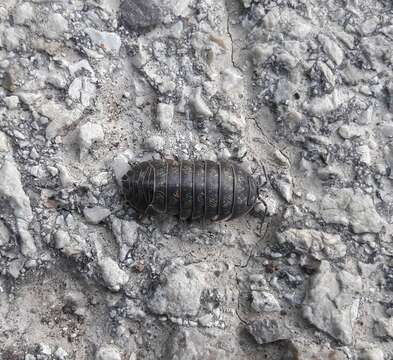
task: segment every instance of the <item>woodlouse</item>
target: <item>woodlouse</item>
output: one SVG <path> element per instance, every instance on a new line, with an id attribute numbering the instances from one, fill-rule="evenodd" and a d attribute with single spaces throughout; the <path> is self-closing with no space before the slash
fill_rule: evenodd
<path id="1" fill-rule="evenodd" d="M 229 161 L 214 162 L 210 161 L 190 161 L 154 160 L 131 164 L 131 168 L 122 180 L 124 194 L 126 199 L 135 210 L 144 214 L 151 214 L 164 213 L 178 216 L 184 220 L 194 220 L 199 219 L 216 221 L 233 219 L 248 213 L 255 205 L 258 195 L 258 187 L 253 177 L 236 164 Z"/>

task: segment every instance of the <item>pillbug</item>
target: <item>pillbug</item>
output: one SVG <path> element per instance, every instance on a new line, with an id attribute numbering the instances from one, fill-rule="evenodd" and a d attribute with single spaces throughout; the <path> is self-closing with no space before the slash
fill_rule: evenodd
<path id="1" fill-rule="evenodd" d="M 178 216 L 183 220 L 195 220 L 199 219 L 217 221 L 234 219 L 251 211 L 256 203 L 258 195 L 258 187 L 253 177 L 236 164 L 229 161 L 214 162 L 210 161 L 190 161 L 154 160 L 131 164 L 131 168 L 122 179 L 123 190 L 126 199 L 134 209 L 141 213 L 150 215 L 160 213 Z"/>

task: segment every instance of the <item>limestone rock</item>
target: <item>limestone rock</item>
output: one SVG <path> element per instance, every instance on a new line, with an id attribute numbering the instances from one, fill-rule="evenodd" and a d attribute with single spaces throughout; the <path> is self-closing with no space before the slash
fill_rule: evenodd
<path id="1" fill-rule="evenodd" d="M 82 160 L 87 154 L 93 143 L 99 142 L 103 141 L 104 137 L 104 132 L 101 125 L 88 122 L 79 128 L 78 139 L 80 151 L 80 159 Z"/>
<path id="2" fill-rule="evenodd" d="M 171 128 L 173 120 L 174 114 L 174 105 L 172 104 L 160 103 L 157 106 L 157 122 L 161 130 L 168 130 Z"/>
<path id="3" fill-rule="evenodd" d="M 303 305 L 303 314 L 306 319 L 319 329 L 326 332 L 334 338 L 346 345 L 352 344 L 353 340 L 353 326 L 357 316 L 359 304 L 359 293 L 362 287 L 362 281 L 360 276 L 352 274 L 346 271 L 333 272 L 328 262 L 322 260 L 318 273 L 314 275 L 310 282 L 307 295 Z"/>
<path id="4" fill-rule="evenodd" d="M 14 23 L 18 25 L 22 25 L 26 24 L 31 21 L 34 17 L 34 10 L 32 6 L 29 2 L 25 2 L 18 5 L 15 9 L 14 15 L 13 17 Z"/>
<path id="5" fill-rule="evenodd" d="M 119 352 L 112 346 L 102 346 L 97 352 L 95 356 L 95 360 L 121 360 L 121 356 Z"/>
<path id="6" fill-rule="evenodd" d="M 385 359 L 384 354 L 384 352 L 380 349 L 376 347 L 369 347 L 371 348 L 363 349 L 361 350 L 358 355 L 357 360 L 383 360 Z"/>
<path id="7" fill-rule="evenodd" d="M 271 312 L 277 312 L 281 311 L 281 307 L 274 295 L 266 291 L 252 291 L 251 295 L 252 297 L 251 307 L 257 312 L 261 313 L 266 312 L 270 313 Z"/>
<path id="8" fill-rule="evenodd" d="M 157 135 L 153 135 L 153 136 L 148 137 L 145 142 L 145 146 L 147 150 L 159 152 L 163 151 L 166 143 L 164 138 L 161 136 Z"/>
<path id="9" fill-rule="evenodd" d="M 319 260 L 326 258 L 332 258 L 330 259 L 339 258 L 345 256 L 347 248 L 341 239 L 340 235 L 331 234 L 311 229 L 289 229 L 276 235 L 278 240 L 281 244 L 290 243 L 298 251 L 305 254 L 309 254 Z"/>
<path id="10" fill-rule="evenodd" d="M 21 243 L 21 252 L 26 256 L 32 257 L 36 252 L 36 248 L 34 240 L 29 231 L 28 228 L 33 216 L 30 204 L 30 200 L 23 188 L 21 180 L 21 176 L 13 159 L 9 153 L 2 166 L 0 162 L 0 196 L 1 196 L 8 200 L 14 212 Z"/>
<path id="11" fill-rule="evenodd" d="M 86 33 L 94 44 L 102 48 L 104 51 L 118 55 L 120 50 L 121 44 L 121 39 L 119 35 L 115 33 L 105 32 L 101 32 L 93 28 L 87 28 L 85 31 Z"/>
<path id="12" fill-rule="evenodd" d="M 325 195 L 322 200 L 320 207 L 321 215 L 323 219 L 326 223 L 330 223 L 344 225 L 350 225 L 354 233 L 378 233 L 384 225 L 384 221 L 376 211 L 372 198 L 368 195 L 363 194 L 359 192 L 355 192 L 351 189 L 343 189 L 335 191 L 334 195 Z"/>
<path id="13" fill-rule="evenodd" d="M 92 224 L 98 224 L 108 217 L 111 213 L 109 209 L 103 207 L 97 206 L 89 208 L 88 207 L 83 210 L 83 213 L 87 221 Z"/>
<path id="14" fill-rule="evenodd" d="M 257 343 L 262 345 L 275 342 L 281 340 L 285 340 L 290 338 L 290 332 L 286 325 L 276 320 L 264 319 L 256 320 L 251 323 L 247 328 L 250 333 L 254 338 Z"/>
<path id="15" fill-rule="evenodd" d="M 51 139 L 62 134 L 63 130 L 73 125 L 78 121 L 82 114 L 82 112 L 78 109 L 68 110 L 64 105 L 57 103 L 53 101 L 49 101 L 41 105 L 37 111 L 46 117 L 51 121 L 47 127 L 46 132 L 46 138 Z"/>
<path id="16" fill-rule="evenodd" d="M 190 3 L 190 0 L 124 0 L 120 6 L 122 17 L 125 23 L 130 30 L 134 30 L 153 27 L 161 23 L 169 22 L 171 16 L 181 16 L 186 14 L 187 8 Z"/>
<path id="17" fill-rule="evenodd" d="M 123 286 L 127 283 L 129 278 L 128 274 L 119 267 L 117 263 L 112 259 L 108 257 L 103 257 L 105 258 L 100 259 L 99 264 L 102 278 L 106 287 L 112 291 L 116 292 L 120 290 L 122 286 Z"/>
<path id="18" fill-rule="evenodd" d="M 9 242 L 10 236 L 9 230 L 8 229 L 5 224 L 1 221 L 0 222 L 0 247 L 5 245 Z"/>
<path id="19" fill-rule="evenodd" d="M 42 30 L 45 37 L 52 40 L 58 39 L 62 37 L 64 37 L 64 35 L 68 30 L 68 22 L 62 15 L 58 13 L 54 13 L 49 16 L 47 21 Z"/>
<path id="20" fill-rule="evenodd" d="M 79 102 L 85 107 L 90 106 L 91 100 L 95 97 L 96 89 L 95 85 L 90 81 L 88 77 L 76 77 L 70 85 L 69 90 L 68 88 L 68 93 L 71 99 L 75 101 Z"/>
<path id="21" fill-rule="evenodd" d="M 334 61 L 336 65 L 341 65 L 344 59 L 344 53 L 343 51 L 338 44 L 329 37 L 325 35 L 319 34 L 318 38 L 326 54 Z"/>
<path id="22" fill-rule="evenodd" d="M 374 324 L 374 335 L 380 338 L 385 339 L 393 339 L 393 318 L 383 319 L 382 317 L 381 319 L 377 319 Z"/>
<path id="23" fill-rule="evenodd" d="M 168 360 L 182 360 L 205 359 L 217 359 L 235 360 L 236 356 L 220 348 L 224 342 L 222 338 L 215 341 L 214 337 L 204 336 L 196 329 L 190 328 L 179 328 L 170 339 L 169 347 L 167 357 Z"/>
<path id="24" fill-rule="evenodd" d="M 202 88 L 198 87 L 200 88 L 195 89 L 194 93 L 191 99 L 190 98 L 190 103 L 193 108 L 196 117 L 208 118 L 212 116 L 213 116 L 213 114 L 206 103 L 202 97 Z"/>
<path id="25" fill-rule="evenodd" d="M 165 314 L 177 317 L 192 316 L 196 316 L 199 310 L 202 292 L 205 287 L 205 282 L 202 274 L 196 266 L 192 265 L 184 266 L 180 265 L 173 268 L 164 270 L 164 275 L 167 280 L 158 286 L 148 304 L 150 310 L 157 314 Z"/>

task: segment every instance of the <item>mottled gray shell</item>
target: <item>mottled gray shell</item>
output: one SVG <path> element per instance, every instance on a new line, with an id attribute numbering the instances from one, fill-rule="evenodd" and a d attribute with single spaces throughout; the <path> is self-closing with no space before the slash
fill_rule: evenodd
<path id="1" fill-rule="evenodd" d="M 255 205 L 257 198 L 257 187 L 253 178 L 244 170 L 234 163 L 227 161 L 218 162 L 208 161 L 184 161 L 161 160 L 141 162 L 133 164 L 131 168 L 122 180 L 125 197 L 133 208 L 144 214 L 153 214 L 162 213 L 179 216 L 182 220 L 189 220 L 204 219 L 216 221 L 233 219 L 248 213 Z"/>

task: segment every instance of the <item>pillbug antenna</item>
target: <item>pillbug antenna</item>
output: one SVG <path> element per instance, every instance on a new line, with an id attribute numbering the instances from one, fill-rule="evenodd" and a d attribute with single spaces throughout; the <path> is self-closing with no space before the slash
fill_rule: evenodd
<path id="1" fill-rule="evenodd" d="M 258 160 L 257 161 L 259 166 L 262 168 L 264 175 L 265 180 L 262 182 L 259 175 L 258 177 L 257 188 L 258 194 L 259 196 L 262 190 L 270 180 L 269 181 L 269 177 L 267 175 L 266 169 L 264 165 Z"/>

